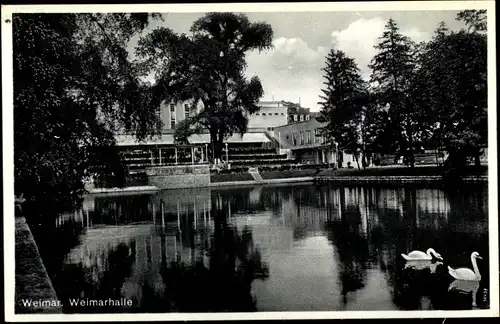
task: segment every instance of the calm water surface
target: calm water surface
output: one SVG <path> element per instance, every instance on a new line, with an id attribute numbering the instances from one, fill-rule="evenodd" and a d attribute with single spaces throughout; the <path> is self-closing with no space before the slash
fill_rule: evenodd
<path id="1" fill-rule="evenodd" d="M 470 187 L 456 191 L 422 188 L 317 187 L 311 184 L 244 187 L 226 189 L 199 189 L 163 191 L 156 194 L 86 197 L 82 210 L 60 216 L 53 229 L 37 234 L 45 237 L 39 247 L 59 298 L 65 305 L 64 312 L 172 312 L 392 310 L 471 309 L 474 294 L 479 308 L 489 308 L 488 220 L 487 187 Z M 478 285 L 456 282 L 447 274 L 447 267 L 471 267 L 470 253 L 477 250 L 484 259 L 478 263 L 483 279 Z M 426 250 L 431 247 L 443 255 L 443 263 L 419 264 L 416 268 L 407 266 L 400 254 L 416 250 Z M 132 307 L 74 307 L 68 303 L 72 298 L 105 300 L 125 298 L 132 301 Z"/>

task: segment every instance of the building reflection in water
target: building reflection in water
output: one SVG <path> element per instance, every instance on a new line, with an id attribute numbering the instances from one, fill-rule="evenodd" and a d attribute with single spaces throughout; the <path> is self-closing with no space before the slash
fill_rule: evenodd
<path id="1" fill-rule="evenodd" d="M 432 247 L 442 254 L 446 262 L 455 266 L 467 265 L 466 255 L 477 250 L 487 259 L 488 251 L 486 193 L 449 193 L 440 189 L 420 188 L 332 188 L 309 185 L 288 185 L 224 189 L 193 189 L 164 191 L 154 195 L 87 197 L 81 210 L 63 216 L 55 222 L 58 228 L 71 221 L 83 229 L 79 240 L 64 257 L 64 265 L 54 281 L 61 299 L 73 297 L 128 298 L 133 300 L 133 310 L 126 308 L 120 311 L 183 312 L 228 311 L 375 310 L 420 309 L 453 309 L 465 307 L 453 289 L 447 290 L 451 282 L 446 276 L 444 265 L 419 268 L 406 267 L 399 254 Z M 483 279 L 476 293 L 489 285 L 487 262 L 481 266 Z M 480 298 L 478 307 L 488 307 L 487 299 Z M 66 312 L 97 311 L 91 310 L 65 308 Z"/>

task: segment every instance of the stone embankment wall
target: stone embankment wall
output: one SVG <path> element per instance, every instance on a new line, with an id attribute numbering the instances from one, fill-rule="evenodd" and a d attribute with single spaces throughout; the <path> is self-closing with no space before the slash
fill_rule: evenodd
<path id="1" fill-rule="evenodd" d="M 351 176 L 329 176 L 325 177 L 315 177 L 315 183 L 332 183 L 348 185 L 381 184 L 442 184 L 444 179 L 440 176 Z M 460 179 L 456 179 L 466 183 L 487 183 L 489 177 L 485 176 L 480 176 L 476 177 L 463 177 Z"/>
<path id="2" fill-rule="evenodd" d="M 62 313 L 62 308 L 59 304 L 56 293 L 49 278 L 30 229 L 24 217 L 17 216 L 15 220 L 15 304 L 15 314 L 22 314 L 45 313 Z"/>

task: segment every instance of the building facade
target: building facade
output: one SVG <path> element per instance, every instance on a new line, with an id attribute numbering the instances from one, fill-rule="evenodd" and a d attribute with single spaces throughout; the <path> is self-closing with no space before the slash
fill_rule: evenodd
<path id="1" fill-rule="evenodd" d="M 280 102 L 266 101 L 259 102 L 260 110 L 256 113 L 252 114 L 248 116 L 248 128 L 250 132 L 257 129 L 266 129 L 287 124 L 288 118 L 287 108 Z M 203 103 L 199 102 L 194 108 L 192 107 L 193 101 L 184 101 L 186 102 L 170 103 L 164 103 L 162 104 L 158 113 L 162 123 L 162 131 L 166 133 L 173 133 L 176 127 L 179 123 L 203 109 Z"/>
<path id="2" fill-rule="evenodd" d="M 161 104 L 159 112 L 159 116 L 162 122 L 162 131 L 175 131 L 176 127 L 180 122 L 193 115 L 199 112 L 204 107 L 203 103 L 199 102 L 194 108 L 192 107 L 193 103 L 192 101 L 183 101 L 185 102 L 172 103 L 174 102 L 168 103 L 165 102 Z"/>
<path id="3" fill-rule="evenodd" d="M 315 117 L 305 120 L 291 123 L 281 126 L 275 128 L 274 135 L 278 141 L 280 146 L 280 150 L 284 150 L 290 152 L 291 156 L 295 158 L 302 163 L 317 164 L 338 164 L 337 150 L 327 143 L 325 137 L 319 132 L 326 124 Z"/>
<path id="4" fill-rule="evenodd" d="M 320 114 L 311 114 L 307 115 L 294 115 L 298 118 L 293 118 L 292 121 L 285 125 L 274 128 L 274 136 L 278 141 L 280 146 L 280 150 L 289 152 L 290 156 L 302 163 L 313 164 L 328 164 L 342 168 L 350 165 L 355 166 L 355 160 L 352 154 L 348 154 L 338 149 L 338 147 L 328 143 L 325 135 L 321 135 L 321 129 L 327 125 Z"/>
<path id="5" fill-rule="evenodd" d="M 257 129 L 259 128 L 264 129 L 272 128 L 283 125 L 287 125 L 288 117 L 287 108 L 281 102 L 267 101 L 261 101 L 258 105 L 262 108 L 258 112 L 248 116 L 248 129 Z"/>
<path id="6" fill-rule="evenodd" d="M 117 144 L 121 148 L 128 166 L 141 169 L 148 165 L 180 164 L 189 163 L 193 164 L 206 163 L 213 157 L 210 135 L 207 131 L 191 135 L 188 139 L 188 148 L 175 145 L 174 133 L 180 122 L 197 113 L 205 107 L 201 102 L 194 106 L 192 101 L 174 103 L 163 103 L 157 113 L 161 121 L 161 134 L 146 139 L 138 143 L 133 134 L 126 134 L 118 132 L 115 136 Z M 269 150 L 274 147 L 273 136 L 273 127 L 286 124 L 288 116 L 286 107 L 277 102 L 259 102 L 261 108 L 259 112 L 248 116 L 249 121 L 247 131 L 243 136 L 235 134 L 226 140 L 224 151 L 230 154 L 250 146 L 257 148 L 261 147 Z"/>

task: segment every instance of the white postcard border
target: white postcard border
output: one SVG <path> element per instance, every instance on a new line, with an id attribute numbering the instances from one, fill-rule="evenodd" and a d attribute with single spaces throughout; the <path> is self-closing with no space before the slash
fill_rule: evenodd
<path id="1" fill-rule="evenodd" d="M 237 4 L 233 3 L 183 4 L 137 4 L 115 5 L 2 5 L 2 88 L 3 172 L 4 212 L 4 246 L 5 320 L 14 322 L 49 321 L 173 321 L 195 320 L 292 319 L 343 319 L 366 318 L 445 318 L 468 317 L 499 317 L 498 226 L 497 177 L 496 88 L 495 1 L 400 1 L 396 2 L 290 3 L 255 3 Z M 314 312 L 263 312 L 241 313 L 176 313 L 154 314 L 91 314 L 87 315 L 65 314 L 52 314 L 20 315 L 14 313 L 15 280 L 14 267 L 15 263 L 14 206 L 13 83 L 12 30 L 12 23 L 8 22 L 13 13 L 118 12 L 214 12 L 221 11 L 244 12 L 289 12 L 312 11 L 408 11 L 462 10 L 467 9 L 488 9 L 488 129 L 489 239 L 490 271 L 490 310 L 444 311 L 350 311 Z"/>

